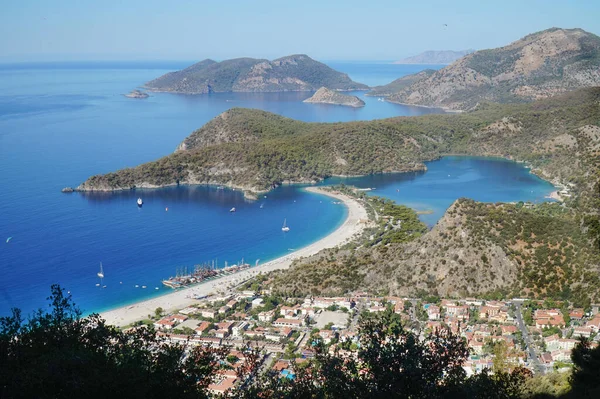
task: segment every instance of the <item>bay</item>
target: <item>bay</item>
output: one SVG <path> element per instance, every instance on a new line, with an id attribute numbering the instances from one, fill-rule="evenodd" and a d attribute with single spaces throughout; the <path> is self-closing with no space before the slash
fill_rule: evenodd
<path id="1" fill-rule="evenodd" d="M 77 185 L 91 175 L 133 166 L 167 155 L 189 134 L 220 113 L 232 107 L 258 108 L 309 122 L 330 122 L 373 119 L 404 115 L 416 115 L 442 111 L 381 102 L 357 92 L 368 104 L 362 109 L 301 103 L 313 93 L 228 93 L 194 96 L 156 93 L 146 100 L 127 99 L 123 94 L 164 73 L 184 67 L 190 63 L 152 63 L 104 62 L 0 65 L 0 238 L 0 316 L 16 305 L 27 312 L 44 305 L 50 284 L 58 283 L 72 292 L 75 300 L 85 312 L 99 311 L 164 293 L 161 280 L 174 274 L 177 268 L 215 260 L 220 263 L 267 261 L 309 244 L 333 231 L 346 217 L 346 209 L 321 196 L 305 193 L 295 186 L 280 187 L 257 202 L 247 202 L 239 191 L 199 186 L 101 194 L 61 194 L 60 188 Z M 455 196 L 476 196 L 485 191 L 489 193 L 483 200 L 537 200 L 552 187 L 543 181 L 529 180 L 527 172 L 521 165 L 492 160 L 466 160 L 442 167 L 456 179 L 453 184 L 443 178 L 427 179 L 436 176 L 434 162 L 427 173 L 419 175 L 382 175 L 347 181 L 360 186 L 378 187 L 373 193 L 402 201 L 419 209 L 433 209 L 435 213 L 422 217 L 430 224 L 434 223 Z M 415 66 L 359 63 L 335 63 L 334 67 L 367 84 L 376 85 L 414 71 Z M 96 287 L 100 261 L 104 267 L 106 289 Z M 456 187 L 479 180 L 481 189 L 461 191 Z M 292 230 L 286 235 L 280 230 L 284 217 Z M 134 204 L 138 196 L 143 196 L 144 206 L 140 209 Z M 507 194 L 515 179 L 519 182 L 517 191 Z M 509 180 L 499 187 L 499 176 Z M 418 181 L 430 181 L 421 190 Z M 437 187 L 439 197 L 427 185 Z"/>

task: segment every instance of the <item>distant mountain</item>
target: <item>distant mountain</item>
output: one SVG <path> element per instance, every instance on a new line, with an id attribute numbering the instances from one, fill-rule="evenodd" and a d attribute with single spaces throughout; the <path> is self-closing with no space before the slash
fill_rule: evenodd
<path id="1" fill-rule="evenodd" d="M 333 90 L 367 90 L 368 86 L 352 81 L 347 74 L 336 71 L 324 64 L 314 60 L 305 55 L 291 55 L 271 61 L 264 59 L 240 58 L 217 62 L 207 59 L 180 71 L 168 73 L 145 84 L 147 90 L 194 94 L 214 92 L 269 92 L 292 91 L 314 91 L 323 86 Z"/>
<path id="2" fill-rule="evenodd" d="M 394 62 L 394 64 L 450 64 L 457 60 L 466 55 L 474 52 L 476 50 L 470 49 L 469 50 L 455 51 L 448 50 L 442 51 L 426 51 L 422 53 L 415 56 L 410 57 Z"/>
<path id="3" fill-rule="evenodd" d="M 364 102 L 356 96 L 353 96 L 339 93 L 339 92 L 328 89 L 322 86 L 314 95 L 307 99 L 302 102 L 309 103 L 318 103 L 340 105 L 354 107 L 356 108 L 365 106 Z"/>
<path id="4" fill-rule="evenodd" d="M 426 79 L 416 79 L 415 83 L 389 96 L 387 100 L 409 104 L 441 107 L 457 110 L 469 110 L 482 101 L 501 102 L 525 102 L 548 97 L 575 89 L 600 85 L 600 37 L 580 29 L 565 29 L 554 28 L 532 34 L 501 48 L 477 51 L 434 73 Z"/>
<path id="5" fill-rule="evenodd" d="M 388 84 L 380 86 L 373 87 L 366 95 L 371 96 L 381 96 L 385 97 L 390 95 L 401 91 L 415 83 L 421 80 L 423 80 L 431 76 L 436 70 L 430 69 L 426 69 L 418 73 L 405 76 L 395 80 Z"/>

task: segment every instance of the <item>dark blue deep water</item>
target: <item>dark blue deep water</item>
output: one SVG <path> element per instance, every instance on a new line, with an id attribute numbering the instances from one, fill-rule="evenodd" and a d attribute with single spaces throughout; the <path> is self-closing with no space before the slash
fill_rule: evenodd
<path id="1" fill-rule="evenodd" d="M 368 104 L 361 109 L 301 103 L 312 93 L 226 94 L 194 96 L 156 93 L 146 100 L 127 99 L 121 95 L 161 74 L 183 67 L 188 63 L 88 63 L 0 65 L 0 316 L 16 305 L 27 312 L 44 305 L 51 284 L 58 283 L 67 288 L 84 311 L 98 311 L 166 292 L 159 281 L 175 273 L 176 268 L 217 259 L 220 265 L 244 260 L 250 263 L 267 261 L 302 247 L 330 233 L 344 220 L 346 209 L 321 196 L 305 193 L 297 187 L 281 187 L 255 203 L 244 200 L 240 192 L 200 186 L 92 195 L 59 193 L 62 187 L 77 185 L 89 176 L 143 163 L 169 154 L 189 133 L 220 113 L 234 106 L 258 108 L 306 121 L 328 122 L 372 119 L 403 115 L 416 115 L 440 111 L 381 102 L 358 93 Z M 541 200 L 553 187 L 529 174 L 521 165 L 501 160 L 453 157 L 430 163 L 425 174 L 400 174 L 338 180 L 364 187 L 377 187 L 373 194 L 392 198 L 421 210 L 434 210 L 422 219 L 432 225 L 455 198 L 465 196 L 485 201 Z M 365 84 L 378 85 L 415 71 L 415 66 L 335 62 L 333 66 Z M 106 289 L 96 288 L 99 261 L 103 261 Z M 284 217 L 292 229 L 288 234 L 280 232 Z M 141 195 L 145 203 L 141 210 L 134 202 Z M 228 212 L 231 207 L 237 207 L 235 215 Z"/>

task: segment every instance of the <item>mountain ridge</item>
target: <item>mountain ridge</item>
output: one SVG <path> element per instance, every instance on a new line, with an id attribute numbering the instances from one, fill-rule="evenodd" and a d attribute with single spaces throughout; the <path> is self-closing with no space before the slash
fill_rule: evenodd
<path id="1" fill-rule="evenodd" d="M 474 108 L 479 102 L 486 101 L 506 103 L 511 102 L 527 102 L 552 96 L 580 88 L 600 85 L 600 37 L 580 29 L 568 29 L 552 28 L 547 30 L 531 34 L 500 48 L 476 51 L 461 58 L 452 64 L 437 71 L 425 79 L 418 79 L 411 85 L 402 89 L 388 97 L 389 101 L 407 104 L 439 107 L 454 110 L 466 110 Z"/>
<path id="2" fill-rule="evenodd" d="M 450 64 L 462 57 L 475 51 L 472 48 L 467 50 L 454 51 L 452 50 L 443 50 L 439 51 L 433 50 L 426 51 L 414 56 L 404 58 L 393 63 L 394 64 L 412 64 L 431 65 Z"/>

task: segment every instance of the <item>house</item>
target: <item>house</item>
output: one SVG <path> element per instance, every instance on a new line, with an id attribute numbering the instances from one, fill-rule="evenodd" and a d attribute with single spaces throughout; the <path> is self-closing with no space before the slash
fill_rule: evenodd
<path id="1" fill-rule="evenodd" d="M 198 335 L 200 335 L 207 331 L 211 325 L 211 323 L 206 321 L 202 321 L 195 329 L 195 333 Z"/>
<path id="2" fill-rule="evenodd" d="M 217 395 L 223 395 L 229 390 L 234 387 L 237 381 L 237 376 L 233 376 L 220 374 L 220 375 L 216 376 L 213 383 L 209 384 L 208 389 L 212 394 Z"/>
<path id="3" fill-rule="evenodd" d="M 546 352 L 540 355 L 540 361 L 544 364 L 550 366 L 553 364 L 553 359 L 551 354 Z"/>
<path id="4" fill-rule="evenodd" d="M 259 327 L 253 330 L 252 330 L 247 331 L 243 334 L 250 338 L 257 338 L 264 337 L 265 335 L 265 329 Z"/>
<path id="5" fill-rule="evenodd" d="M 229 321 L 222 321 L 224 322 L 217 323 L 214 325 L 218 328 L 217 329 L 225 330 L 229 332 L 231 332 L 231 329 L 234 323 L 235 322 Z"/>
<path id="6" fill-rule="evenodd" d="M 224 329 L 220 329 L 215 331 L 215 337 L 220 338 L 225 338 L 229 335 L 229 331 Z"/>
<path id="7" fill-rule="evenodd" d="M 571 310 L 569 313 L 569 317 L 574 320 L 581 320 L 584 316 L 584 309 L 582 308 L 578 308 Z"/>
<path id="8" fill-rule="evenodd" d="M 254 308 L 263 306 L 264 300 L 261 298 L 255 298 L 251 303 L 251 307 Z"/>
<path id="9" fill-rule="evenodd" d="M 426 312 L 429 320 L 436 320 L 440 319 L 440 309 L 438 306 L 434 305 L 430 305 L 426 308 Z"/>
<path id="10" fill-rule="evenodd" d="M 480 341 L 476 341 L 474 342 L 470 342 L 469 345 L 470 347 L 473 351 L 473 353 L 478 354 L 482 354 L 483 352 L 484 343 Z"/>
<path id="11" fill-rule="evenodd" d="M 594 332 L 599 332 L 600 330 L 600 315 L 596 315 L 592 320 L 590 320 L 586 323 L 586 327 L 588 327 Z"/>
<path id="12" fill-rule="evenodd" d="M 168 330 L 173 328 L 180 323 L 185 321 L 189 318 L 186 316 L 176 314 L 178 315 L 174 315 L 166 316 L 154 323 L 154 326 L 158 329 L 164 329 Z"/>
<path id="13" fill-rule="evenodd" d="M 231 309 L 233 309 L 237 306 L 238 302 L 237 300 L 233 299 L 231 300 L 225 305 Z"/>
<path id="14" fill-rule="evenodd" d="M 220 314 L 225 314 L 231 310 L 231 308 L 229 306 L 225 305 L 221 307 L 218 312 Z"/>
<path id="15" fill-rule="evenodd" d="M 334 332 L 330 330 L 320 330 L 318 334 L 322 339 L 325 344 L 329 344 L 335 337 L 335 332 Z"/>
<path id="16" fill-rule="evenodd" d="M 197 313 L 199 310 L 198 308 L 194 307 L 187 307 L 181 310 L 178 312 L 184 315 L 188 315 L 193 313 Z"/>
<path id="17" fill-rule="evenodd" d="M 518 328 L 514 325 L 504 325 L 500 327 L 501 329 L 502 335 L 511 335 L 515 334 L 518 330 Z"/>
<path id="18" fill-rule="evenodd" d="M 215 310 L 211 309 L 205 309 L 201 311 L 201 316 L 205 318 L 214 319 L 217 314 L 217 313 Z"/>
<path id="19" fill-rule="evenodd" d="M 173 329 L 177 323 L 177 322 L 169 317 L 167 317 L 159 320 L 153 323 L 155 327 L 155 328 L 159 329 L 168 330 Z"/>
<path id="20" fill-rule="evenodd" d="M 265 339 L 272 341 L 279 342 L 283 337 L 279 334 L 279 330 L 277 329 L 271 329 L 267 331 L 266 331 L 264 335 Z"/>
<path id="21" fill-rule="evenodd" d="M 573 331 L 573 337 L 583 337 L 590 338 L 593 332 L 592 328 L 590 327 L 575 327 Z"/>
<path id="22" fill-rule="evenodd" d="M 237 323 L 236 323 L 232 326 L 231 330 L 234 336 L 241 336 L 245 332 L 249 325 L 250 324 L 246 321 L 241 321 Z"/>
<path id="23" fill-rule="evenodd" d="M 270 322 L 273 318 L 275 314 L 275 311 L 273 310 L 269 310 L 271 311 L 261 312 L 258 315 L 258 320 L 262 322 Z"/>
<path id="24" fill-rule="evenodd" d="M 570 362 L 571 360 L 571 350 L 563 349 L 559 349 L 551 352 L 551 354 L 553 361 Z"/>
<path id="25" fill-rule="evenodd" d="M 273 324 L 274 326 L 291 327 L 301 327 L 304 321 L 295 319 L 278 318 Z"/>

